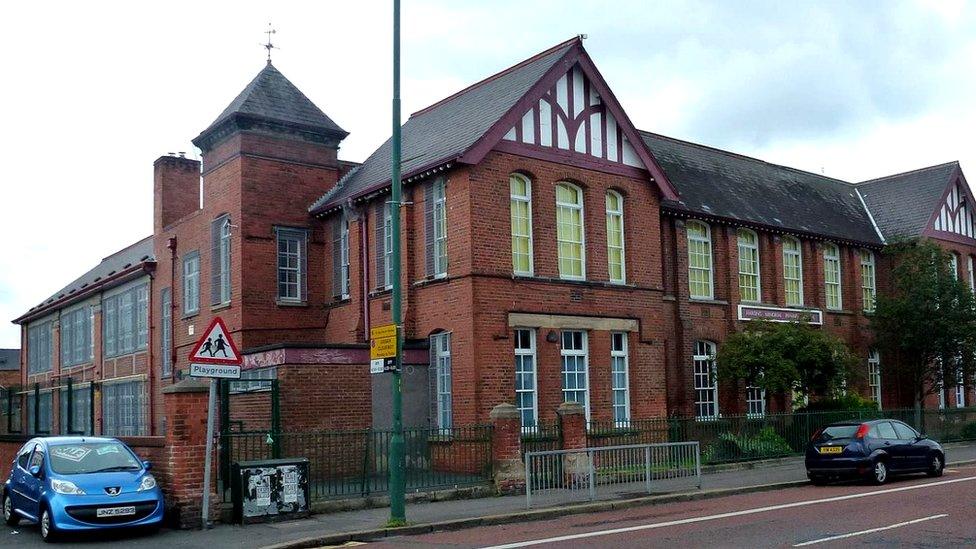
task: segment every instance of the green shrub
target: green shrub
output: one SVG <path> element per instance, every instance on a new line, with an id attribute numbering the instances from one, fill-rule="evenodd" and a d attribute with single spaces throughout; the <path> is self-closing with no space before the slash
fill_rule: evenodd
<path id="1" fill-rule="evenodd" d="M 815 401 L 802 408 L 796 410 L 797 413 L 804 412 L 839 411 L 878 411 L 877 403 L 872 400 L 864 398 L 856 394 L 848 394 L 834 398 Z"/>
<path id="2" fill-rule="evenodd" d="M 713 443 L 705 450 L 703 458 L 706 463 L 717 463 L 731 461 L 742 461 L 755 460 L 788 455 L 792 453 L 792 449 L 786 440 L 780 436 L 770 427 L 765 427 L 753 436 L 743 436 L 727 432 L 720 434 L 718 440 Z"/>

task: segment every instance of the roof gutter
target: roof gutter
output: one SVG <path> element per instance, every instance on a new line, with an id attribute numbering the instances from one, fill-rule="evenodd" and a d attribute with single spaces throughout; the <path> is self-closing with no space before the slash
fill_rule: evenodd
<path id="1" fill-rule="evenodd" d="M 858 189 L 855 186 L 854 190 L 861 204 L 868 216 L 871 223 L 873 227 L 883 244 L 887 244 L 886 240 L 875 220 L 871 212 Z"/>
<path id="2" fill-rule="evenodd" d="M 154 271 L 156 265 L 156 261 L 145 261 L 140 263 L 90 285 L 82 291 L 54 301 L 39 308 L 30 311 L 13 320 L 12 323 L 21 324 L 43 316 L 54 310 L 67 306 L 82 300 L 111 286 L 115 286 L 137 278 L 144 273 L 148 274 Z"/>

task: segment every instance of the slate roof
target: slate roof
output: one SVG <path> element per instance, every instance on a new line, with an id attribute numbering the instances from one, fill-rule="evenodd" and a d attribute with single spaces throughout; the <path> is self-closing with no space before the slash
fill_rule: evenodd
<path id="1" fill-rule="evenodd" d="M 960 168 L 956 161 L 866 181 L 856 184 L 858 189 L 882 232 L 886 238 L 919 236 L 924 229 L 926 224 L 937 209 L 953 174 Z"/>
<path id="2" fill-rule="evenodd" d="M 669 209 L 741 221 L 789 232 L 812 234 L 871 245 L 879 245 L 883 243 L 855 192 L 855 186 L 847 182 L 710 147 L 642 131 L 642 138 L 670 180 L 680 193 L 680 202 L 668 202 L 664 204 Z"/>
<path id="3" fill-rule="evenodd" d="M 481 138 L 489 129 L 513 107 L 546 72 L 577 43 L 575 39 L 559 45 L 500 73 L 479 82 L 454 95 L 412 115 L 402 127 L 402 172 L 404 179 L 414 172 L 438 165 L 458 157 Z M 391 139 L 387 141 L 369 156 L 359 168 L 350 172 L 332 189 L 308 208 L 313 213 L 319 213 L 350 198 L 355 198 L 388 185 L 390 181 Z"/>
<path id="4" fill-rule="evenodd" d="M 0 349 L 0 371 L 19 370 L 20 350 L 18 349 Z"/>
<path id="5" fill-rule="evenodd" d="M 21 318 L 61 300 L 67 299 L 91 286 L 99 283 L 109 277 L 141 263 L 155 261 L 152 235 L 115 253 L 106 257 L 96 266 L 54 294 L 26 312 Z"/>
<path id="6" fill-rule="evenodd" d="M 336 134 L 344 138 L 348 133 L 340 127 L 269 62 L 244 89 L 204 131 L 193 141 L 195 142 L 236 116 L 242 116 L 313 129 Z"/>

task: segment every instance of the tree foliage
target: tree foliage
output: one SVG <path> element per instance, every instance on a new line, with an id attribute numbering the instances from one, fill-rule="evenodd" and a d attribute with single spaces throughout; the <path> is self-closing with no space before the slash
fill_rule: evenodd
<path id="1" fill-rule="evenodd" d="M 717 356 L 718 379 L 742 380 L 751 386 L 761 387 L 771 392 L 790 393 L 795 391 L 807 396 L 829 397 L 837 394 L 851 376 L 856 359 L 842 340 L 816 327 L 799 323 L 778 323 L 751 321 L 743 331 L 731 335 L 721 347 Z"/>
<path id="2" fill-rule="evenodd" d="M 951 254 L 928 240 L 910 240 L 891 244 L 885 250 L 884 258 L 892 263 L 890 290 L 878 296 L 876 310 L 870 319 L 877 345 L 883 355 L 894 359 L 884 361 L 885 367 L 896 370 L 900 378 L 911 384 L 916 406 L 920 406 L 926 395 L 935 393 L 940 386 L 949 387 L 956 385 L 956 374 L 972 377 L 976 352 L 976 310 L 972 290 L 951 270 Z"/>

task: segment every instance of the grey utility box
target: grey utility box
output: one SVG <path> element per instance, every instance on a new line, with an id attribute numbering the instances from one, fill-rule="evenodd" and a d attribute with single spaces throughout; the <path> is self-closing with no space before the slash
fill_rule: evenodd
<path id="1" fill-rule="evenodd" d="M 261 522 L 306 517 L 310 511 L 309 474 L 309 461 L 306 457 L 298 459 L 277 459 L 234 463 L 232 467 L 232 497 L 234 508 L 234 521 L 241 523 Z"/>

